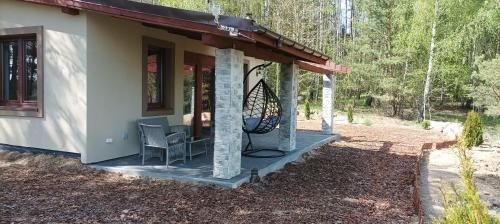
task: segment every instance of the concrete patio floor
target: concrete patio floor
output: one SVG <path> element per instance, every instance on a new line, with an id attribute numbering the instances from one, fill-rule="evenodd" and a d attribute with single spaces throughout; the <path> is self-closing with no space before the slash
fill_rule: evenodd
<path id="1" fill-rule="evenodd" d="M 153 158 L 147 161 L 145 166 L 141 166 L 141 161 L 139 156 L 135 155 L 102 162 L 90 165 L 94 169 L 102 170 L 121 173 L 127 176 L 143 176 L 161 179 L 200 184 L 215 184 L 230 188 L 236 188 L 242 184 L 249 181 L 251 169 L 256 168 L 259 170 L 259 176 L 263 177 L 272 172 L 279 170 L 288 163 L 299 159 L 301 155 L 330 142 L 340 139 L 340 135 L 324 135 L 319 132 L 305 131 L 297 131 L 297 135 L 296 150 L 287 153 L 285 156 L 276 158 L 254 158 L 242 156 L 241 174 L 231 179 L 220 179 L 212 177 L 213 161 L 213 152 L 210 150 L 208 158 L 204 155 L 194 156 L 192 161 L 188 159 L 186 163 L 178 162 L 171 165 L 167 168 L 158 158 Z M 270 133 L 262 135 L 251 135 L 255 148 L 277 148 L 278 144 L 278 129 Z M 246 146 L 247 140 L 244 135 L 243 146 Z"/>

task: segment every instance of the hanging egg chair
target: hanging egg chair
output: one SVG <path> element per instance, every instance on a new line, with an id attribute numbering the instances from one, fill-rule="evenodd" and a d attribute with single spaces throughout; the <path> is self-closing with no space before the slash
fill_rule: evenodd
<path id="1" fill-rule="evenodd" d="M 271 158 L 284 156 L 286 152 L 276 149 L 258 149 L 254 148 L 250 133 L 251 134 L 265 134 L 274 130 L 280 123 L 282 112 L 282 108 L 279 99 L 273 91 L 267 84 L 263 78 L 261 78 L 245 97 L 243 107 L 243 130 L 247 135 L 248 139 L 248 143 L 242 153 L 242 155 L 249 157 L 262 158 Z M 268 63 L 259 65 L 251 69 L 245 76 L 244 82 L 246 82 L 250 74 L 255 70 L 257 70 L 257 75 L 262 75 L 265 68 L 266 68 L 273 63 Z"/>

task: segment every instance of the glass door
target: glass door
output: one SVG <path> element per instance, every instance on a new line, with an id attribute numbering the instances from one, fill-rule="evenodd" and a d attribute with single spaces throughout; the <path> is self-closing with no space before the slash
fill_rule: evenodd
<path id="1" fill-rule="evenodd" d="M 213 67 L 204 65 L 201 70 L 201 103 L 201 137 L 210 137 L 211 135 L 214 122 L 215 105 L 215 101 L 214 96 L 215 95 L 214 86 L 215 76 L 214 78 L 215 70 Z"/>
<path id="2" fill-rule="evenodd" d="M 190 133 L 194 133 L 194 129 L 195 121 L 194 123 L 195 111 L 195 81 L 196 67 L 189 65 L 184 65 L 184 93 L 183 116 L 183 124 L 191 127 Z"/>
<path id="3" fill-rule="evenodd" d="M 184 65 L 184 124 L 192 127 L 193 136 L 197 138 L 204 138 L 211 137 L 214 127 L 215 97 L 215 58 L 213 57 L 189 52 L 185 52 Z"/>

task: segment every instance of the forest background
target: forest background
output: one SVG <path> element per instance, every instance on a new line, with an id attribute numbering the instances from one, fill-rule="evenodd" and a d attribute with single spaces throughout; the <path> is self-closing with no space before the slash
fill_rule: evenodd
<path id="1" fill-rule="evenodd" d="M 352 67 L 352 74 L 336 74 L 335 108 L 343 110 L 352 105 L 356 111 L 369 111 L 410 120 L 456 120 L 463 121 L 468 110 L 480 111 L 485 124 L 495 129 L 500 128 L 500 0 L 213 0 L 222 7 L 222 14 L 243 17 L 249 16 L 258 23 L 299 42 L 328 54 L 334 63 Z M 322 78 L 316 74 L 301 70 L 299 85 L 299 93 L 301 102 L 309 101 L 313 110 L 320 111 L 321 99 Z M 180 8 L 210 12 L 209 8 L 206 0 L 136 0 L 142 2 Z M 266 80 L 275 90 L 279 92 L 277 74 L 279 64 L 275 64 L 266 72 Z"/>

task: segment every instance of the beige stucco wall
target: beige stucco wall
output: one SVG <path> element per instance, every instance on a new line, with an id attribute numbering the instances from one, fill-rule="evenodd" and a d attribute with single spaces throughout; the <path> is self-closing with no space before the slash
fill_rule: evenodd
<path id="1" fill-rule="evenodd" d="M 5 28 L 31 26 L 44 26 L 44 118 L 0 117 L 0 143 L 62 151 L 81 153 L 82 162 L 91 163 L 136 154 L 139 150 L 136 121 L 142 115 L 142 37 L 147 36 L 175 43 L 175 114 L 167 117 L 171 124 L 181 124 L 183 116 L 183 76 L 184 52 L 188 51 L 208 55 L 215 55 L 215 49 L 204 45 L 197 41 L 156 29 L 146 27 L 139 23 L 97 14 L 81 12 L 79 16 L 72 16 L 61 13 L 60 8 L 39 5 L 12 0 L 0 0 L 0 29 Z M 246 58 L 251 68 L 262 61 L 251 58 Z M 113 143 L 105 143 L 108 138 L 112 139 Z M 257 79 L 253 77 L 250 82 L 255 83 Z"/>
<path id="2" fill-rule="evenodd" d="M 61 13 L 59 8 L 37 5 L 11 0 L 0 0 L 0 29 L 7 28 L 31 26 L 43 26 L 44 68 L 44 118 L 12 117 L 0 116 L 0 143 L 79 153 L 85 150 L 87 143 L 86 135 L 87 131 L 86 117 L 87 113 L 87 85 L 86 76 L 87 72 L 86 37 L 86 13 L 76 16 L 71 16 Z"/>
<path id="3" fill-rule="evenodd" d="M 167 117 L 172 125 L 182 124 L 183 114 L 183 74 L 184 52 L 188 51 L 208 55 L 215 55 L 215 49 L 204 45 L 199 41 L 192 40 L 178 35 L 171 34 L 163 30 L 146 27 L 139 23 L 97 14 L 89 13 L 87 17 L 88 43 L 88 111 L 87 119 L 88 123 L 88 145 L 86 153 L 82 153 L 82 162 L 90 163 L 139 153 L 139 147 L 136 124 L 136 119 L 141 118 L 142 92 L 142 37 L 146 36 L 173 42 L 175 46 L 175 114 Z M 257 64 L 258 60 L 247 58 L 251 66 Z M 106 138 L 113 138 L 113 143 L 105 143 Z"/>

